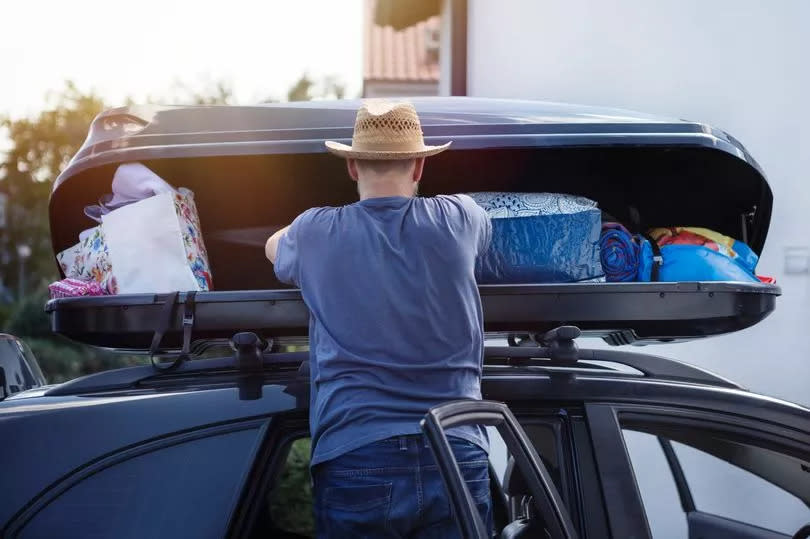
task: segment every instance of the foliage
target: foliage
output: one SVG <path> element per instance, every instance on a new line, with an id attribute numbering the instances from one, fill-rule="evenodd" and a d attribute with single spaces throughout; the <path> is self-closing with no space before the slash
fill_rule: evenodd
<path id="1" fill-rule="evenodd" d="M 331 76 L 324 77 L 320 82 L 316 82 L 305 73 L 295 82 L 288 92 L 287 97 L 287 101 L 304 101 L 314 99 L 344 99 L 346 92 L 345 85 L 337 77 Z"/>
<path id="2" fill-rule="evenodd" d="M 46 289 L 41 289 L 23 298 L 14 305 L 4 325 L 4 331 L 17 336 L 24 336 L 30 338 L 47 338 L 51 336 L 48 317 L 43 308 L 48 299 Z"/>
<path id="3" fill-rule="evenodd" d="M 20 276 L 17 245 L 29 245 L 32 254 L 25 263 L 28 284 L 36 285 L 53 280 L 58 273 L 53 257 L 48 224 L 48 202 L 52 183 L 79 148 L 93 119 L 104 107 L 102 100 L 94 94 L 83 94 L 69 81 L 61 93 L 48 96 L 48 108 L 35 117 L 18 119 L 0 118 L 0 122 L 11 140 L 12 146 L 0 164 L 0 190 L 8 195 L 6 227 L 0 231 L 0 272 L 6 285 L 16 291 Z"/>
<path id="4" fill-rule="evenodd" d="M 309 468 L 311 447 L 311 442 L 309 438 L 296 440 L 292 445 L 280 479 L 271 497 L 270 506 L 270 511 L 273 522 L 280 529 L 309 537 L 315 537 L 315 529 L 312 508 L 312 497 Z"/>
<path id="5" fill-rule="evenodd" d="M 307 74 L 303 74 L 289 90 L 287 94 L 287 101 L 304 101 L 312 99 L 311 90 L 315 83 L 311 80 Z"/>

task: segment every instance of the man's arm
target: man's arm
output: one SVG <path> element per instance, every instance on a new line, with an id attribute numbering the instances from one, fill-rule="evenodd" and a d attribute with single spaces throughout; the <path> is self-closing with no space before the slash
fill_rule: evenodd
<path id="1" fill-rule="evenodd" d="M 489 247 L 491 241 L 492 229 L 491 220 L 486 211 L 474 201 L 470 195 L 460 194 L 455 196 L 457 196 L 465 210 L 470 221 L 475 228 L 475 232 L 477 240 L 477 249 L 479 255 L 483 255 Z"/>
<path id="2" fill-rule="evenodd" d="M 275 264 L 278 248 L 279 243 L 282 237 L 286 234 L 289 229 L 291 225 L 289 225 L 273 233 L 266 242 L 265 251 L 266 255 L 269 260 L 274 264 Z"/>

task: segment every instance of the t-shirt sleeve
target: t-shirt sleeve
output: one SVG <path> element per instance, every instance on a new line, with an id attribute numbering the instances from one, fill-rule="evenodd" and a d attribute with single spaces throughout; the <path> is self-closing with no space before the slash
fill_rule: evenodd
<path id="1" fill-rule="evenodd" d="M 459 199 L 472 226 L 472 231 L 476 240 L 477 254 L 481 255 L 487 251 L 491 240 L 492 232 L 491 220 L 486 211 L 473 200 L 470 196 L 461 194 L 455 196 Z"/>
<path id="2" fill-rule="evenodd" d="M 309 210 L 299 215 L 293 222 L 288 230 L 282 236 L 278 244 L 274 268 L 275 274 L 279 281 L 296 286 L 300 287 L 300 279 L 303 251 L 303 247 L 301 239 L 305 234 L 305 230 L 308 225 L 309 220 Z"/>

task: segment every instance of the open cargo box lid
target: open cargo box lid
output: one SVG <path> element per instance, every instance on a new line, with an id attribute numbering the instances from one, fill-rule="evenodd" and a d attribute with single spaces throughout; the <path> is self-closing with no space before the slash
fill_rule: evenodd
<path id="1" fill-rule="evenodd" d="M 325 152 L 324 140 L 350 141 L 359 100 L 274 104 L 248 107 L 216 106 L 190 107 L 136 106 L 110 110 L 97 117 L 82 148 L 55 183 L 50 203 L 51 232 L 55 254 L 73 245 L 81 231 L 94 225 L 82 211 L 109 190 L 116 166 L 125 162 L 141 161 L 173 185 L 193 189 L 209 256 L 215 291 L 197 294 L 194 339 L 226 337 L 243 330 L 254 330 L 265 336 L 306 335 L 306 309 L 298 293 L 277 282 L 262 249 L 268 235 L 311 206 L 347 204 L 356 201 L 356 187 L 346 176 L 344 162 Z M 452 149 L 429 159 L 420 188 L 424 195 L 477 191 L 560 192 L 591 197 L 609 215 L 635 229 L 681 225 L 705 227 L 744 241 L 759 254 L 763 248 L 771 216 L 772 194 L 761 168 L 737 140 L 723 132 L 698 123 L 659 118 L 626 111 L 537 102 L 464 98 L 415 98 L 427 145 L 453 141 Z M 625 284 L 481 286 L 486 331 L 534 332 L 570 322 L 588 333 L 602 335 L 612 344 L 679 340 L 731 332 L 757 323 L 774 309 L 777 286 L 733 283 L 637 283 Z M 165 295 L 138 295 L 53 300 L 48 305 L 54 331 L 81 341 L 114 348 L 135 349 L 146 348 Z M 166 343 L 177 343 L 183 327 L 179 306 Z"/>

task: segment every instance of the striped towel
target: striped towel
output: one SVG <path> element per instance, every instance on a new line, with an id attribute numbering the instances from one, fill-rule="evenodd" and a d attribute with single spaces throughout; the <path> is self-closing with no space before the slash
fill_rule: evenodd
<path id="1" fill-rule="evenodd" d="M 98 296 L 105 295 L 105 293 L 99 284 L 95 282 L 85 281 L 71 278 L 67 278 L 60 281 L 55 282 L 49 285 L 50 297 L 53 299 L 70 297 L 93 296 Z"/>

